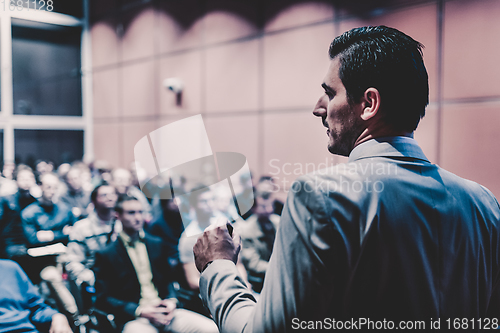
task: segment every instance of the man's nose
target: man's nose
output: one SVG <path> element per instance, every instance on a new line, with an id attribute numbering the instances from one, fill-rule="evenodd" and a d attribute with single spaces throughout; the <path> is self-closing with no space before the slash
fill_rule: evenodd
<path id="1" fill-rule="evenodd" d="M 313 110 L 313 114 L 318 117 L 324 117 L 326 116 L 327 106 L 327 98 L 326 94 L 323 94 L 319 99 Z"/>

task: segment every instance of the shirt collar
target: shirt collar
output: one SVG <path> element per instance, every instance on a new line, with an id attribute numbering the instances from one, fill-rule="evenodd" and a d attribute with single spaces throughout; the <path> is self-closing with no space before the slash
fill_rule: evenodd
<path id="1" fill-rule="evenodd" d="M 119 235 L 125 245 L 132 247 L 134 247 L 137 241 L 140 241 L 142 242 L 145 236 L 145 234 L 144 230 L 140 230 L 139 233 L 139 239 L 136 241 L 133 241 L 129 235 L 128 235 L 123 231 L 121 231 Z"/>
<path id="2" fill-rule="evenodd" d="M 429 161 L 422 151 L 417 142 L 413 138 L 401 136 L 396 136 L 392 137 L 381 137 L 369 140 L 356 146 L 351 152 L 349 156 L 349 162 L 353 162 L 364 158 L 377 157 L 402 157 L 418 159 L 429 163 Z"/>

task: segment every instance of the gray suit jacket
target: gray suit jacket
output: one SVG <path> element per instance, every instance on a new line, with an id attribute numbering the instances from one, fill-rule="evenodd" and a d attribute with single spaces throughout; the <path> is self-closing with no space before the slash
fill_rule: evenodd
<path id="1" fill-rule="evenodd" d="M 500 311 L 500 211 L 498 201 L 486 188 L 448 172 L 429 162 L 413 139 L 401 137 L 373 139 L 356 147 L 349 157 L 349 162 L 298 178 L 287 198 L 259 302 L 255 303 L 231 261 L 217 260 L 201 275 L 200 288 L 202 296 L 222 332 L 294 332 L 303 321 L 321 321 L 326 327 L 334 320 L 393 320 L 396 326 L 403 320 L 422 320 L 429 330 L 430 320 L 441 319 L 441 328 L 445 327 L 447 318 L 498 318 Z M 358 329 L 368 329 L 357 322 Z"/>

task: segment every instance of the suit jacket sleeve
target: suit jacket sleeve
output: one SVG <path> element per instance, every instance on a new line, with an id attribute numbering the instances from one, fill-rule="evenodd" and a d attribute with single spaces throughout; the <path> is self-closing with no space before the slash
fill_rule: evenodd
<path id="1" fill-rule="evenodd" d="M 202 296 L 221 332 L 283 332 L 292 331 L 292 319 L 297 317 L 301 320 L 321 320 L 332 315 L 328 313 L 322 313 L 321 309 L 327 309 L 333 293 L 332 249 L 331 244 L 335 231 L 323 193 L 313 187 L 314 183 L 312 176 L 304 176 L 297 180 L 289 193 L 278 230 L 273 250 L 259 302 L 256 303 L 250 291 L 246 288 L 233 263 L 226 260 L 216 260 L 201 274 L 200 291 Z M 311 304 L 317 305 L 312 309 Z"/>
<path id="2" fill-rule="evenodd" d="M 126 320 L 131 320 L 135 319 L 135 312 L 138 306 L 138 303 L 126 301 L 113 297 L 107 292 L 112 289 L 110 284 L 117 283 L 113 278 L 112 270 L 116 267 L 110 262 L 110 258 L 103 253 L 97 252 L 95 256 L 95 263 L 93 268 L 95 276 L 96 302 L 96 307 L 106 312 L 115 314 Z"/>

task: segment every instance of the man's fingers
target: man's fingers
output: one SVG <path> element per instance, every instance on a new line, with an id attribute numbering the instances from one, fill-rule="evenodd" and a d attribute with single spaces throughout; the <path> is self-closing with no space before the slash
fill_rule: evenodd
<path id="1" fill-rule="evenodd" d="M 166 319 L 169 323 L 174 317 L 174 311 L 173 311 L 166 316 Z"/>
<path id="2" fill-rule="evenodd" d="M 204 231 L 202 235 L 197 240 L 193 248 L 195 259 L 195 265 L 197 270 L 201 272 L 207 263 L 219 259 L 231 260 L 235 263 L 241 247 L 241 238 L 234 230 L 225 217 L 218 222 L 224 222 L 212 225 Z"/>

